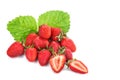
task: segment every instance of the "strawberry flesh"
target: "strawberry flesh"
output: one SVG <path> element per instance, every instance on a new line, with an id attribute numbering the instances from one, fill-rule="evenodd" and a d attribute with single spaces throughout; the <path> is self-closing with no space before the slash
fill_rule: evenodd
<path id="1" fill-rule="evenodd" d="M 59 73 L 64 67 L 64 65 L 66 61 L 65 55 L 55 55 L 57 56 L 53 56 L 51 57 L 49 62 L 52 69 L 55 73 Z"/>
<path id="2" fill-rule="evenodd" d="M 74 61 L 73 61 L 69 63 L 69 67 L 72 71 L 83 74 L 88 73 L 88 69 L 87 68 L 81 61 L 77 60 L 76 60 Z"/>

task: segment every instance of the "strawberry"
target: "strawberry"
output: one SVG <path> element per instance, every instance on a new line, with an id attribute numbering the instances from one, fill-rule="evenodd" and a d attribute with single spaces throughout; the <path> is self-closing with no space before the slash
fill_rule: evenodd
<path id="1" fill-rule="evenodd" d="M 36 48 L 38 49 L 47 47 L 49 44 L 48 40 L 40 38 L 41 37 L 36 37 L 38 38 L 34 39 L 33 44 L 35 47 Z"/>
<path id="2" fill-rule="evenodd" d="M 50 50 L 43 49 L 45 50 L 41 50 L 38 55 L 38 60 L 40 65 L 43 66 L 48 64 L 51 54 L 49 51 Z"/>
<path id="3" fill-rule="evenodd" d="M 66 59 L 68 60 L 72 60 L 73 58 L 72 51 L 70 49 L 66 48 L 64 54 L 65 52 Z"/>
<path id="4" fill-rule="evenodd" d="M 72 51 L 73 52 L 77 51 L 76 50 L 76 47 L 73 41 L 70 39 L 66 37 L 62 39 L 61 44 L 62 46 L 66 47 Z"/>
<path id="5" fill-rule="evenodd" d="M 43 24 L 45 25 L 41 25 L 39 28 L 39 36 L 43 38 L 47 39 L 51 37 L 51 27 L 48 27 L 50 26 Z"/>
<path id="6" fill-rule="evenodd" d="M 51 36 L 52 40 L 57 41 L 58 41 L 58 36 L 60 35 L 61 31 L 61 29 L 59 28 L 53 28 L 52 26 L 51 31 Z"/>
<path id="7" fill-rule="evenodd" d="M 20 56 L 20 55 L 24 54 L 24 49 L 23 45 L 19 42 L 13 42 L 15 43 L 11 44 L 12 45 L 8 48 L 7 53 L 8 56 L 13 58 L 14 57 Z"/>
<path id="8" fill-rule="evenodd" d="M 59 73 L 64 67 L 65 61 L 66 63 L 66 59 L 65 55 L 53 55 L 50 59 L 50 61 L 49 62 L 51 67 L 54 72 Z"/>
<path id="9" fill-rule="evenodd" d="M 83 74 L 88 73 L 88 69 L 87 68 L 81 61 L 77 60 L 71 60 L 73 61 L 69 61 L 68 65 L 71 70 L 75 72 Z"/>
<path id="10" fill-rule="evenodd" d="M 49 48 L 52 48 L 54 51 L 55 52 L 57 53 L 60 46 L 60 44 L 58 42 L 54 41 L 53 41 L 49 44 Z"/>
<path id="11" fill-rule="evenodd" d="M 28 61 L 33 62 L 36 60 L 37 56 L 37 52 L 36 48 L 27 48 L 25 54 Z"/>
<path id="12" fill-rule="evenodd" d="M 33 41 L 38 35 L 34 33 L 29 34 L 26 38 L 25 46 L 26 45 L 27 46 L 31 46 L 33 43 Z"/>

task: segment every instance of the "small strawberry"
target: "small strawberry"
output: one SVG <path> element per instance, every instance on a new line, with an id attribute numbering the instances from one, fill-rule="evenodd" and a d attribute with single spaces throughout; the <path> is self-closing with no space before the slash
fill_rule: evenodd
<path id="1" fill-rule="evenodd" d="M 58 41 L 58 36 L 60 35 L 61 31 L 61 29 L 59 28 L 53 28 L 52 26 L 51 31 L 51 36 L 52 40 L 57 41 Z"/>
<path id="2" fill-rule="evenodd" d="M 38 35 L 34 33 L 29 34 L 26 38 L 25 46 L 26 45 L 27 46 L 31 46 L 33 43 L 33 41 Z"/>
<path id="3" fill-rule="evenodd" d="M 52 48 L 54 51 L 55 52 L 57 53 L 60 46 L 60 44 L 58 42 L 54 41 L 53 41 L 49 44 L 49 48 Z"/>
<path id="4" fill-rule="evenodd" d="M 48 47 L 49 43 L 48 40 L 40 38 L 41 37 L 36 37 L 38 38 L 34 39 L 33 44 L 35 47 L 35 48 L 40 49 L 40 48 L 44 48 Z"/>
<path id="5" fill-rule="evenodd" d="M 38 55 L 38 60 L 40 65 L 43 66 L 48 64 L 51 54 L 49 50 L 43 49 L 45 50 L 41 50 Z"/>
<path id="6" fill-rule="evenodd" d="M 13 42 L 15 43 L 11 44 L 12 45 L 8 48 L 7 53 L 8 56 L 13 58 L 14 57 L 20 56 L 20 55 L 24 54 L 24 49 L 23 45 L 19 42 Z"/>
<path id="7" fill-rule="evenodd" d="M 50 59 L 50 61 L 49 62 L 51 67 L 54 72 L 59 73 L 64 67 L 65 61 L 66 63 L 66 59 L 65 55 L 53 55 Z"/>
<path id="8" fill-rule="evenodd" d="M 72 71 L 83 74 L 88 73 L 88 69 L 87 68 L 81 61 L 77 60 L 73 60 L 68 62 L 68 66 Z"/>
<path id="9" fill-rule="evenodd" d="M 61 44 L 63 46 L 68 48 L 73 52 L 77 51 L 76 50 L 76 47 L 73 41 L 70 39 L 66 37 L 62 39 Z"/>
<path id="10" fill-rule="evenodd" d="M 44 24 L 45 25 L 41 25 L 39 28 L 39 36 L 42 38 L 47 39 L 51 37 L 51 27 L 49 27 L 49 26 Z"/>
<path id="11" fill-rule="evenodd" d="M 66 48 L 64 54 L 65 52 L 66 60 L 72 60 L 73 58 L 72 51 L 70 49 Z"/>
<path id="12" fill-rule="evenodd" d="M 28 61 L 33 62 L 36 60 L 37 56 L 37 52 L 36 48 L 27 48 L 25 54 Z"/>

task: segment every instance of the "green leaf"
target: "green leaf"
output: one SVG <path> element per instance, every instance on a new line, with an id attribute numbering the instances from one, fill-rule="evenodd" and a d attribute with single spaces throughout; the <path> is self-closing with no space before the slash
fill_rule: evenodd
<path id="1" fill-rule="evenodd" d="M 16 41 L 21 41 L 19 42 L 25 41 L 26 36 L 30 33 L 35 32 L 37 32 L 37 24 L 35 20 L 32 16 L 21 16 L 17 17 L 14 19 L 8 22 L 7 27 L 8 30 L 12 35 Z"/>
<path id="2" fill-rule="evenodd" d="M 68 13 L 62 11 L 56 10 L 52 10 L 54 11 L 49 11 L 45 13 L 43 13 L 43 14 L 39 16 L 38 23 L 39 26 L 43 24 L 46 24 L 52 27 L 58 27 L 62 29 L 65 33 L 68 32 L 68 31 L 70 27 L 69 28 L 70 24 L 70 17 Z"/>

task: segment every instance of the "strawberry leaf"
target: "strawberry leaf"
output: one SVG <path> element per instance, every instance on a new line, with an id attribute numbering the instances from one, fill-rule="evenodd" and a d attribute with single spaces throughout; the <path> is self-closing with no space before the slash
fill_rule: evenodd
<path id="1" fill-rule="evenodd" d="M 69 28 L 70 24 L 70 17 L 68 13 L 62 11 L 56 10 L 52 10 L 54 11 L 49 11 L 45 13 L 43 13 L 43 14 L 39 16 L 38 23 L 39 26 L 43 24 L 46 24 L 52 27 L 57 27 L 62 29 L 65 33 L 68 32 L 70 27 Z"/>
<path id="2" fill-rule="evenodd" d="M 31 16 L 21 16 L 17 17 L 14 19 L 8 22 L 7 26 L 7 30 L 9 31 L 16 41 L 21 41 L 19 42 L 25 41 L 26 36 L 30 33 L 35 32 L 37 32 L 37 25 L 35 19 Z"/>

